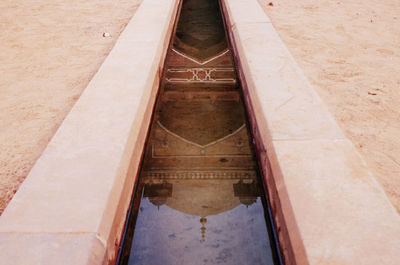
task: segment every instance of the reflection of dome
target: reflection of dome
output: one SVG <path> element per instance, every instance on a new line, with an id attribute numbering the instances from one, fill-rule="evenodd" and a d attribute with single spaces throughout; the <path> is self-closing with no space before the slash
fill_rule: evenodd
<path id="1" fill-rule="evenodd" d="M 159 183 L 157 184 L 149 183 L 145 185 L 144 190 L 144 195 L 142 196 L 149 198 L 149 201 L 154 205 L 158 207 L 165 204 L 167 200 L 167 198 L 171 196 L 172 194 L 172 184 L 168 183 Z"/>
<path id="2" fill-rule="evenodd" d="M 258 187 L 256 182 L 252 181 L 248 183 L 246 183 L 241 180 L 239 182 L 233 185 L 234 191 L 235 196 L 239 197 L 240 202 L 245 205 L 247 206 L 245 207 L 249 206 L 257 201 L 257 198 L 259 195 Z"/>
<path id="3" fill-rule="evenodd" d="M 192 178 L 186 179 L 174 179 L 162 180 L 152 179 L 144 186 L 144 197 L 148 198 L 151 203 L 156 206 L 166 205 L 173 209 L 186 214 L 197 216 L 204 218 L 207 216 L 214 215 L 231 210 L 241 204 L 248 206 L 256 202 L 259 195 L 258 183 L 253 179 L 236 179 L 224 178 L 214 179 L 210 178 L 208 179 L 200 178 L 201 173 L 193 173 Z"/>
<path id="4" fill-rule="evenodd" d="M 158 207 L 165 204 L 167 200 L 167 198 L 159 197 L 155 197 L 153 198 L 149 198 L 149 201 L 154 205 Z"/>
<path id="5" fill-rule="evenodd" d="M 221 180 L 204 179 L 200 180 L 169 180 L 173 185 L 173 195 L 167 199 L 166 205 L 176 210 L 187 214 L 204 217 L 221 213 L 232 209 L 240 205 L 240 201 L 234 194 L 232 186 L 238 180 L 231 180 L 227 179 Z"/>
<path id="6" fill-rule="evenodd" d="M 247 206 L 245 207 L 249 206 L 257 201 L 257 197 L 239 197 L 240 202 L 245 205 Z"/>

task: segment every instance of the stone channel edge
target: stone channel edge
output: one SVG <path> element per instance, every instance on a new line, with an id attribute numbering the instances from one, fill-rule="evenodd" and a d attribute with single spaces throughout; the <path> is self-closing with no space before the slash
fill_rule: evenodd
<path id="1" fill-rule="evenodd" d="M 400 264 L 400 256 L 398 252 L 400 245 L 400 217 L 382 189 L 351 142 L 345 138 L 337 124 L 292 57 L 257 0 L 220 0 L 228 31 L 243 87 L 243 91 L 262 175 L 266 184 L 269 198 L 282 253 L 285 264 L 310 264 L 314 265 L 337 264 Z"/>

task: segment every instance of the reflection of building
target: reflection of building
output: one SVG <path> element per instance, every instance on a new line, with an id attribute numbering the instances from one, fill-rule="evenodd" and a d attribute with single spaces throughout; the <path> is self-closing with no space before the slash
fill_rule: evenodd
<path id="1" fill-rule="evenodd" d="M 158 207 L 164 205 L 186 214 L 204 217 L 231 210 L 241 204 L 248 206 L 255 202 L 260 193 L 255 186 L 259 184 L 254 180 L 249 183 L 244 183 L 240 180 L 236 179 L 187 179 L 181 180 L 177 179 L 173 179 L 156 184 L 159 181 L 150 180 L 146 179 L 144 189 L 144 197 L 149 199 L 151 203 Z M 240 194 L 235 194 L 238 189 Z"/>
<path id="2" fill-rule="evenodd" d="M 256 201 L 259 195 L 257 179 L 255 175 L 247 175 L 247 178 L 241 178 L 239 173 L 238 178 L 197 178 L 201 175 L 194 172 L 187 174 L 181 174 L 186 177 L 180 179 L 176 175 L 171 179 L 161 173 L 157 173 L 158 179 L 151 174 L 147 176 L 145 171 L 142 180 L 145 184 L 143 197 L 148 198 L 151 203 L 157 207 L 164 205 L 183 213 L 200 217 L 202 242 L 205 240 L 207 216 L 213 215 L 228 211 L 233 209 L 243 203 L 247 207 Z M 213 175 L 208 171 L 207 176 Z M 187 177 L 188 175 L 193 177 Z"/>
<path id="3" fill-rule="evenodd" d="M 150 202 L 159 208 L 159 206 L 160 206 L 166 203 L 167 198 L 172 196 L 172 184 L 164 182 L 164 183 L 155 184 L 151 183 L 149 183 L 145 185 L 143 197 L 145 197 L 149 198 Z"/>
<path id="4" fill-rule="evenodd" d="M 235 197 L 239 197 L 240 202 L 248 207 L 250 205 L 256 202 L 257 198 L 258 195 L 259 197 L 259 187 L 257 182 L 256 181 L 252 181 L 248 183 L 243 182 L 243 179 L 238 182 L 239 183 L 233 184 L 234 192 Z"/>
<path id="5" fill-rule="evenodd" d="M 155 115 L 141 174 L 141 180 L 144 185 L 144 196 L 153 204 L 158 207 L 165 205 L 180 212 L 200 217 L 202 240 L 204 240 L 206 229 L 206 217 L 228 211 L 242 204 L 248 206 L 255 202 L 259 195 L 256 168 L 250 143 L 250 136 L 246 125 L 245 114 L 232 58 L 225 35 L 217 1 L 185 0 L 183 4 L 175 38 L 166 58 L 163 85 Z"/>
<path id="6" fill-rule="evenodd" d="M 179 100 L 172 100 L 168 94 L 166 99 L 161 98 L 160 106 L 153 126 L 146 152 L 140 181 L 144 182 L 144 195 L 157 207 L 164 205 L 181 212 L 200 217 L 202 241 L 205 240 L 207 216 L 213 215 L 228 211 L 242 204 L 248 206 L 255 202 L 259 194 L 257 188 L 258 182 L 255 163 L 251 149 L 248 130 L 245 124 L 244 113 L 237 91 L 231 90 L 226 97 L 223 92 L 217 97 L 205 97 L 200 100 L 182 96 Z M 231 97 L 236 93 L 236 97 Z"/>
<path id="7" fill-rule="evenodd" d="M 258 197 L 256 167 L 251 149 L 248 130 L 245 124 L 243 110 L 237 100 L 210 100 L 194 101 L 184 99 L 177 101 L 161 100 L 159 110 L 153 125 L 145 156 L 141 177 L 145 185 L 145 197 L 149 197 L 150 201 L 157 206 L 164 204 L 183 213 L 204 217 L 230 210 L 241 204 L 250 205 Z M 205 111 L 206 115 L 202 115 Z"/>
<path id="8" fill-rule="evenodd" d="M 194 105 L 191 100 L 182 100 L 178 101 L 162 101 L 158 118 L 153 126 L 151 136 L 147 148 L 141 178 L 144 185 L 144 195 L 157 207 L 164 205 L 183 213 L 200 217 L 202 240 L 205 240 L 207 216 L 213 215 L 228 211 L 242 204 L 248 206 L 255 202 L 259 194 L 257 187 L 258 183 L 255 162 L 252 155 L 248 132 L 244 122 L 243 111 L 236 100 L 220 102 L 208 100 L 196 101 Z M 216 110 L 204 116 L 196 114 L 203 109 Z M 218 120 L 219 126 L 210 125 L 209 119 Z M 231 113 L 235 114 L 233 119 L 228 117 Z M 179 108 L 187 104 L 191 107 Z M 187 112 L 181 110 L 193 109 Z M 199 111 L 193 111 L 194 107 Z"/>

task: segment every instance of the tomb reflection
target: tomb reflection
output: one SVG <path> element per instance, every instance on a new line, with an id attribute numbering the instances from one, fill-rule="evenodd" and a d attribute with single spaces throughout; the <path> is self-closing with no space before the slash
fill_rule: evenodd
<path id="1" fill-rule="evenodd" d="M 175 36 L 167 54 L 160 92 L 146 148 L 135 199 L 120 264 L 275 264 L 275 253 L 271 244 L 262 187 L 258 174 L 239 85 L 231 52 L 228 45 L 217 1 L 184 0 Z"/>

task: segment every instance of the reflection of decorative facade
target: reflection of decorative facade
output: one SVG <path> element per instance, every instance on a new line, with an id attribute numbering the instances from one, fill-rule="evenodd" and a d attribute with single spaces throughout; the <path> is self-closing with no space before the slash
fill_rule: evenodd
<path id="1" fill-rule="evenodd" d="M 253 156 L 244 110 L 231 52 L 227 43 L 220 13 L 215 13 L 217 1 L 205 1 L 188 0 L 184 2 L 174 41 L 167 54 L 161 92 L 154 119 L 141 174 L 141 181 L 144 188 L 143 197 L 148 198 L 151 203 L 157 207 L 164 205 L 181 212 L 200 217 L 202 240 L 205 240 L 207 216 L 214 215 L 230 210 L 242 204 L 248 206 L 255 202 L 260 194 L 255 162 Z M 197 28 L 185 26 L 188 21 Z M 210 25 L 210 19 L 218 25 Z M 199 13 L 189 15 L 190 11 Z"/>
<path id="2" fill-rule="evenodd" d="M 135 197 L 133 201 L 127 231 L 132 245 L 124 246 L 126 264 L 269 264 L 272 256 L 268 236 L 268 226 L 264 209 L 265 202 L 262 198 L 262 183 L 260 183 L 241 93 L 240 83 L 236 73 L 232 53 L 226 37 L 218 1 L 210 0 L 183 0 L 181 11 L 175 34 L 167 51 L 159 93 L 145 150 Z"/>

